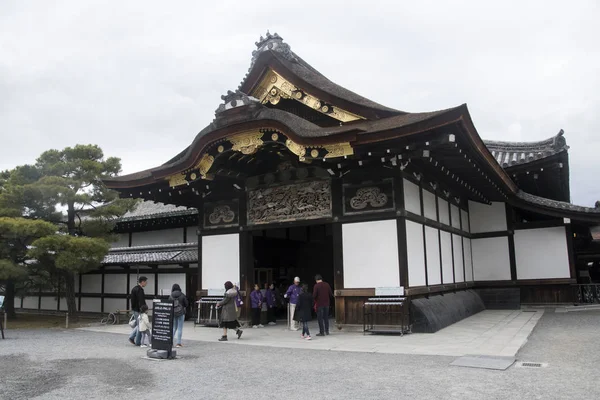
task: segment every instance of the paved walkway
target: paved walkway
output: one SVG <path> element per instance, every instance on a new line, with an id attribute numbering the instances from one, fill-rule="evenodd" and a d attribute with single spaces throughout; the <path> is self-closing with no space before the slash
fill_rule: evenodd
<path id="1" fill-rule="evenodd" d="M 500 356 L 514 356 L 525 343 L 544 312 L 543 308 L 530 311 L 514 310 L 486 310 L 433 334 L 410 334 L 401 336 L 374 335 L 334 330 L 329 337 L 313 337 L 313 341 L 307 341 L 300 338 L 300 332 L 290 332 L 280 325 L 256 329 L 245 329 L 241 340 L 237 340 L 232 331 L 228 344 L 288 348 L 301 348 L 319 350 L 398 354 L 440 355 L 451 356 L 477 355 Z M 198 326 L 194 328 L 193 321 L 185 323 L 183 334 L 184 341 L 200 341 L 215 342 L 223 332 L 219 329 Z M 126 325 L 81 327 L 80 329 L 89 331 L 128 334 L 131 329 Z M 319 331 L 314 320 L 310 328 L 313 335 Z"/>

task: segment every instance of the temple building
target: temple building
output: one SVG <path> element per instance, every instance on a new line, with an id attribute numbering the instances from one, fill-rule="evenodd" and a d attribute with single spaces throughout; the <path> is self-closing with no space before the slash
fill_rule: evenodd
<path id="1" fill-rule="evenodd" d="M 411 317 L 422 331 L 433 331 L 474 313 L 482 302 L 486 307 L 518 307 L 522 304 L 577 302 L 574 286 L 578 281 L 578 269 L 585 270 L 591 258 L 577 259 L 578 248 L 589 256 L 590 227 L 600 223 L 600 209 L 570 204 L 568 147 L 562 130 L 547 140 L 529 143 L 482 141 L 465 105 L 438 111 L 411 113 L 383 106 L 333 83 L 292 51 L 280 36 L 268 34 L 257 42 L 249 70 L 237 89 L 224 95 L 212 122 L 191 139 L 191 144 L 161 166 L 104 181 L 123 197 L 144 199 L 139 208 L 119 221 L 120 240 L 111 251 L 102 269 L 80 278 L 81 309 L 104 311 L 126 307 L 126 295 L 139 272 L 151 277 L 150 294 L 159 295 L 175 281 L 199 298 L 212 289 L 222 289 L 225 281 L 239 282 L 246 294 L 255 283 L 273 282 L 289 284 L 295 275 L 312 284 L 316 272 L 333 285 L 335 296 L 335 318 L 338 326 L 362 324 L 362 304 L 376 293 L 376 288 L 401 288 L 412 303 Z"/>

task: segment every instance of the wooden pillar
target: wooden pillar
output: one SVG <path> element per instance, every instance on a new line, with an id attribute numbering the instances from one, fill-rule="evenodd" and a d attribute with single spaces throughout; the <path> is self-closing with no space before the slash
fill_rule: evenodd
<path id="1" fill-rule="evenodd" d="M 78 276 L 79 287 L 78 294 L 78 311 L 81 311 L 82 290 L 82 276 L 80 273 Z"/>
<path id="2" fill-rule="evenodd" d="M 337 222 L 332 225 L 333 257 L 334 279 L 334 294 L 336 294 L 335 301 L 335 312 L 336 324 L 341 325 L 346 324 L 345 307 L 345 298 L 337 295 L 338 291 L 344 288 L 343 250 L 342 223 Z"/>
<path id="3" fill-rule="evenodd" d="M 574 252 L 573 235 L 573 228 L 570 219 L 565 219 L 565 226 L 567 246 L 569 264 L 570 268 L 570 275 L 572 279 L 577 279 L 576 269 L 576 265 Z"/>
<path id="4" fill-rule="evenodd" d="M 242 310 L 241 319 L 248 318 L 250 311 L 250 295 L 252 288 L 254 277 L 254 265 L 253 242 L 253 238 L 251 232 L 247 231 L 243 231 L 239 233 L 240 280 L 240 290 L 245 290 L 245 298 L 244 302 L 245 306 Z"/>
<path id="5" fill-rule="evenodd" d="M 506 216 L 508 239 L 508 244 L 509 256 L 510 268 L 511 280 L 516 282 L 517 278 L 516 255 L 515 251 L 514 232 L 514 213 L 512 207 L 507 203 L 505 203 Z"/>
<path id="6" fill-rule="evenodd" d="M 101 312 L 104 313 L 104 308 L 105 280 L 105 268 L 103 267 L 101 267 Z"/>
<path id="7" fill-rule="evenodd" d="M 397 225 L 398 254 L 399 264 L 399 272 L 400 280 L 399 285 L 405 288 L 409 288 L 407 248 L 406 227 L 404 192 L 404 178 L 400 175 L 395 177 L 394 182 L 394 194 L 398 218 L 396 219 Z"/>
<path id="8" fill-rule="evenodd" d="M 128 266 L 124 266 L 124 268 L 126 272 L 126 309 L 129 310 L 130 308 L 130 301 L 129 294 L 131 289 L 130 284 L 131 286 L 130 277 L 130 267 Z"/>

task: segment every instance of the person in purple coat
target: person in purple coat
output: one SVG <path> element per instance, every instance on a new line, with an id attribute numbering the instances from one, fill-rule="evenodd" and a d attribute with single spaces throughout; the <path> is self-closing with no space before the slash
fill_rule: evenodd
<path id="1" fill-rule="evenodd" d="M 276 298 L 274 288 L 274 284 L 271 283 L 267 288 L 265 294 L 265 300 L 267 307 L 267 319 L 268 325 L 276 325 L 275 311 L 276 307 Z"/>
<path id="2" fill-rule="evenodd" d="M 289 299 L 289 316 L 288 318 L 290 322 L 290 330 L 296 331 L 299 329 L 298 322 L 293 319 L 295 311 L 299 296 L 302 292 L 302 288 L 300 286 L 300 278 L 295 276 L 294 280 L 294 284 L 290 285 L 284 296 L 285 298 Z"/>
<path id="3" fill-rule="evenodd" d="M 264 299 L 258 284 L 255 284 L 252 292 L 250 296 L 251 301 L 252 319 L 252 328 L 261 328 L 265 327 L 260 323 L 261 310 Z"/>

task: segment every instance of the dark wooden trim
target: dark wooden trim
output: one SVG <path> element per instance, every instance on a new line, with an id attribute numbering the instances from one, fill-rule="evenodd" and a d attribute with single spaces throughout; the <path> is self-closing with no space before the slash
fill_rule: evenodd
<path id="1" fill-rule="evenodd" d="M 406 220 L 403 216 L 397 219 L 397 230 L 398 250 L 399 264 L 400 286 L 407 288 L 409 287 L 408 258 L 407 255 L 407 245 L 406 224 Z"/>
<path id="2" fill-rule="evenodd" d="M 128 310 L 130 306 L 130 299 L 129 294 L 131 289 L 132 289 L 130 285 L 131 285 L 130 272 L 129 267 L 127 267 L 126 285 L 127 289 L 127 297 L 126 306 Z"/>
<path id="3" fill-rule="evenodd" d="M 429 285 L 428 280 L 428 272 L 427 255 L 426 230 L 426 225 L 422 224 L 422 234 L 424 258 L 425 280 L 425 285 L 427 286 Z M 424 203 L 423 188 L 421 182 L 419 185 L 419 192 L 420 202 L 421 214 L 425 217 Z"/>
<path id="4" fill-rule="evenodd" d="M 103 314 L 104 312 L 104 306 L 105 286 L 105 269 L 103 268 L 101 268 L 102 273 L 101 274 L 101 299 L 100 310 Z"/>
<path id="5" fill-rule="evenodd" d="M 202 265 L 203 265 L 202 261 L 203 257 L 202 258 L 203 250 L 203 238 L 202 236 L 198 236 L 197 247 L 198 245 L 198 250 L 197 271 L 197 290 L 202 290 Z"/>
<path id="6" fill-rule="evenodd" d="M 440 280 L 441 284 L 444 284 L 443 269 L 442 249 L 441 236 L 441 230 L 439 229 L 437 230 L 438 234 L 439 258 L 440 268 Z M 436 193 L 435 197 L 436 209 L 436 217 L 438 221 L 440 221 L 439 202 L 439 197 Z"/>
<path id="7" fill-rule="evenodd" d="M 396 210 L 401 211 L 405 209 L 404 186 L 403 178 L 402 174 L 401 174 L 394 177 L 393 186 L 395 200 L 395 204 Z"/>
<path id="8" fill-rule="evenodd" d="M 511 280 L 517 281 L 517 274 L 516 255 L 514 237 L 514 230 L 515 216 L 513 208 L 507 203 L 505 203 L 505 211 L 507 228 L 508 238 L 508 245 L 510 266 Z"/>
<path id="9" fill-rule="evenodd" d="M 471 235 L 456 228 L 441 223 L 422 216 L 417 215 L 409 211 L 400 211 L 400 215 L 411 221 L 444 231 L 450 233 L 465 237 L 471 237 Z"/>
<path id="10" fill-rule="evenodd" d="M 332 228 L 333 262 L 334 274 L 334 294 L 344 289 L 344 278 L 343 255 L 343 238 L 342 223 L 333 223 Z M 345 313 L 345 303 L 343 298 L 335 297 L 335 304 L 336 310 L 335 315 L 337 324 L 346 324 Z"/>
<path id="11" fill-rule="evenodd" d="M 465 255 L 464 248 L 464 242 L 465 238 L 461 236 L 461 244 L 460 242 L 461 248 L 462 257 L 463 271 L 463 282 L 467 282 L 466 271 Z M 461 231 L 464 231 L 462 223 L 462 215 L 463 211 L 459 206 L 459 211 L 458 215 L 459 219 L 459 224 Z"/>
<path id="12" fill-rule="evenodd" d="M 346 223 L 360 222 L 379 221 L 393 219 L 397 217 L 397 212 L 393 210 L 382 212 L 366 212 L 362 214 L 358 214 L 344 215 L 339 217 L 338 221 Z"/>
<path id="13" fill-rule="evenodd" d="M 140 274 L 152 273 L 156 267 L 158 273 L 177 273 L 186 272 L 190 270 L 189 264 L 159 264 L 162 265 L 172 265 L 174 268 L 157 268 L 157 266 L 153 265 L 149 268 L 145 268 L 139 269 Z M 128 274 L 130 270 L 126 269 L 109 269 L 104 272 L 108 275 Z M 99 275 L 103 273 L 99 270 L 96 270 L 85 273 L 84 275 Z M 134 264 L 130 267 L 138 268 L 141 266 L 146 266 L 149 264 Z"/>
<path id="14" fill-rule="evenodd" d="M 576 265 L 574 252 L 573 235 L 573 231 L 571 223 L 565 225 L 566 237 L 568 255 L 570 270 L 570 274 L 572 279 L 577 279 L 576 270 Z"/>
<path id="15" fill-rule="evenodd" d="M 561 220 L 556 220 L 534 221 L 522 223 L 514 223 L 514 229 L 517 230 L 538 229 L 545 228 L 565 226 L 564 219 L 559 219 Z"/>
<path id="16" fill-rule="evenodd" d="M 133 232 L 129 231 L 131 232 L 128 232 L 128 247 L 132 247 L 133 236 Z"/>
<path id="17" fill-rule="evenodd" d="M 450 237 L 451 250 L 452 258 L 453 283 L 456 283 L 455 260 L 454 253 L 454 248 L 453 244 L 454 240 L 454 236 L 452 233 Z M 449 220 L 450 226 L 453 226 L 452 208 L 452 204 L 451 201 L 448 201 L 448 208 Z"/>
<path id="18" fill-rule="evenodd" d="M 156 296 L 159 292 L 158 279 L 158 270 L 157 266 L 152 266 L 152 267 L 154 271 L 154 287 L 155 285 L 154 292 Z"/>
<path id="19" fill-rule="evenodd" d="M 60 311 L 60 306 L 61 292 L 60 287 L 61 289 L 61 281 L 60 276 L 58 276 L 57 283 L 57 311 Z"/>
<path id="20" fill-rule="evenodd" d="M 545 285 L 568 284 L 572 284 L 576 283 L 576 279 L 568 278 L 555 278 L 553 279 L 541 279 L 519 280 L 513 281 L 509 280 L 491 281 L 478 281 L 474 282 L 476 287 L 491 287 L 506 286 L 510 287 L 514 286 Z"/>
<path id="21" fill-rule="evenodd" d="M 82 310 L 81 309 L 82 288 L 82 276 L 80 273 L 78 276 L 79 287 L 78 294 L 78 311 Z"/>
<path id="22" fill-rule="evenodd" d="M 187 227 L 183 227 L 182 230 L 183 228 L 183 243 L 187 243 Z"/>
<path id="23" fill-rule="evenodd" d="M 332 217 L 333 215 L 334 220 L 341 218 L 343 215 L 343 200 L 344 202 L 343 193 L 343 180 L 340 178 L 332 178 L 331 181 Z"/>
<path id="24" fill-rule="evenodd" d="M 250 314 L 250 303 L 249 294 L 251 293 L 254 282 L 254 260 L 253 237 L 251 232 L 240 232 L 239 236 L 240 274 L 240 290 L 244 290 L 247 294 L 244 301 L 245 306 L 242 311 L 247 316 Z"/>
<path id="25" fill-rule="evenodd" d="M 505 237 L 509 235 L 509 231 L 496 231 L 494 232 L 489 232 L 481 233 L 471 234 L 471 239 L 481 239 L 490 238 L 501 237 Z"/>
<path id="26" fill-rule="evenodd" d="M 362 297 L 375 296 L 375 288 L 359 288 L 355 289 L 345 289 L 335 290 L 334 293 L 336 297 Z"/>
<path id="27" fill-rule="evenodd" d="M 43 292 L 42 293 L 42 288 L 40 287 L 38 291 L 38 310 L 41 310 L 41 296 Z"/>

